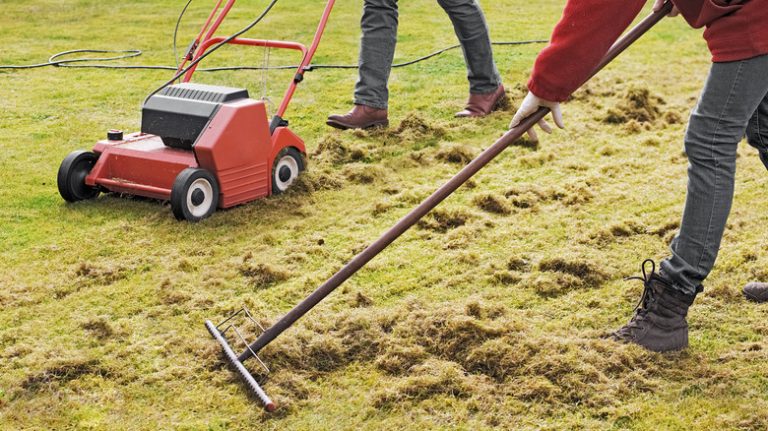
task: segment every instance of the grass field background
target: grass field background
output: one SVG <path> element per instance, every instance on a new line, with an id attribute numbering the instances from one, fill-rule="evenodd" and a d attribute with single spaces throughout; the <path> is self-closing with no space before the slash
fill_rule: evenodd
<path id="1" fill-rule="evenodd" d="M 267 324 L 289 309 L 502 133 L 513 114 L 512 108 L 480 120 L 453 120 L 467 94 L 465 71 L 459 50 L 393 73 L 391 84 L 391 130 L 349 133 L 327 129 L 325 116 L 349 109 L 356 71 L 318 71 L 308 74 L 287 114 L 293 129 L 307 141 L 310 170 L 292 193 L 220 212 L 199 225 L 175 222 L 167 203 L 106 195 L 95 201 L 66 205 L 55 190 L 58 165 L 69 151 L 90 148 L 109 129 L 138 130 L 142 98 L 170 76 L 168 72 L 48 68 L 0 74 L 0 429 L 709 429 L 768 429 L 768 309 L 744 302 L 739 292 L 745 281 L 766 278 L 766 173 L 753 148 L 741 146 L 736 201 L 717 267 L 691 314 L 691 347 L 688 352 L 660 355 L 602 340 L 600 336 L 626 322 L 643 286 L 621 279 L 638 273 L 643 258 L 664 258 L 684 203 L 687 163 L 681 147 L 685 121 L 707 74 L 709 56 L 699 31 L 690 30 L 680 18 L 664 22 L 564 105 L 567 127 L 535 145 L 525 142 L 510 148 L 424 222 L 403 237 L 263 353 L 273 372 L 266 388 L 282 406 L 275 415 L 265 415 L 224 362 L 202 321 L 219 320 L 245 304 Z M 0 64 L 38 63 L 57 51 L 79 48 L 144 50 L 144 55 L 128 64 L 172 64 L 171 35 L 182 1 L 33 0 L 21 2 L 0 1 Z M 547 39 L 564 1 L 484 1 L 494 40 Z M 433 0 L 402 1 L 398 62 L 456 43 L 448 18 Z M 283 0 L 252 36 L 310 41 L 323 2 Z M 339 2 L 315 63 L 356 63 L 360 2 Z M 540 45 L 495 48 L 496 60 L 516 104 Z M 262 94 L 261 72 L 198 73 L 199 82 L 248 87 L 254 97 Z M 261 64 L 263 50 L 224 49 L 208 65 Z M 185 47 L 211 5 L 197 0 L 183 24 L 179 46 Z M 224 31 L 243 27 L 266 2 L 240 0 Z M 270 72 L 268 97 L 277 102 L 292 73 Z M 272 64 L 293 64 L 295 57 L 272 52 Z"/>

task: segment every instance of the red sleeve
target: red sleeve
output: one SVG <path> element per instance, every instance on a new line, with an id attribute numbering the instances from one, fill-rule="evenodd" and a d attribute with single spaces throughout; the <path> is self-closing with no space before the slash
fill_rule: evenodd
<path id="1" fill-rule="evenodd" d="M 638 15 L 645 4 L 647 0 L 568 0 L 562 18 L 555 28 L 550 43 L 539 55 L 535 63 L 528 87 L 531 92 L 544 100 L 563 102 L 588 79 L 591 73 L 614 43 Z"/>
<path id="2" fill-rule="evenodd" d="M 674 2 L 687 22 L 694 28 L 700 28 L 711 23 L 715 20 L 736 11 L 744 6 L 745 0 L 674 0 Z"/>

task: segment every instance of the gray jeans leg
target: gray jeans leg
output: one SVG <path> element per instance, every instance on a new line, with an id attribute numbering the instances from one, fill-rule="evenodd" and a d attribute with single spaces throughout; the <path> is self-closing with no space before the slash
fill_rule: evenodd
<path id="1" fill-rule="evenodd" d="M 365 0 L 361 22 L 362 35 L 359 62 L 359 79 L 355 86 L 354 103 L 387 110 L 389 93 L 387 85 L 394 57 L 397 38 L 398 20 L 398 5 L 397 0 Z"/>
<path id="2" fill-rule="evenodd" d="M 436 0 L 449 16 L 453 24 L 455 32 L 461 44 L 467 68 L 470 87 L 470 92 L 476 94 L 486 94 L 495 91 L 501 84 L 501 78 L 494 61 L 489 31 L 483 12 L 476 0 Z"/>
<path id="3" fill-rule="evenodd" d="M 671 244 L 672 256 L 662 262 L 661 271 L 678 289 L 687 294 L 693 294 L 713 268 L 732 203 L 733 196 L 737 146 L 745 135 L 749 122 L 768 93 L 768 55 L 742 61 L 713 64 L 706 85 L 698 103 L 691 116 L 684 144 L 689 161 L 687 198 L 680 231 Z"/>
<path id="4" fill-rule="evenodd" d="M 759 107 L 755 112 L 749 123 L 749 126 L 747 130 L 747 136 L 749 144 L 756 148 L 759 152 L 760 158 L 768 169 L 768 94 L 763 100 Z"/>

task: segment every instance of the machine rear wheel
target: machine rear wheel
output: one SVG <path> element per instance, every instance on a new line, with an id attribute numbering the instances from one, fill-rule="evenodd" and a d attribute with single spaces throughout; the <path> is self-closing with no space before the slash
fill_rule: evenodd
<path id="1" fill-rule="evenodd" d="M 59 192 L 63 199 L 69 202 L 74 202 L 96 198 L 100 192 L 99 188 L 90 186 L 85 183 L 85 179 L 91 171 L 99 157 L 95 154 L 87 151 L 76 151 L 69 154 L 61 163 L 57 176 L 57 183 Z"/>
<path id="2" fill-rule="evenodd" d="M 172 187 L 171 194 L 171 205 L 174 216 L 179 220 L 186 220 L 192 222 L 198 222 L 212 215 L 215 211 L 218 205 L 220 189 L 214 176 L 206 170 L 197 168 L 187 168 L 180 173 L 176 178 Z"/>
<path id="3" fill-rule="evenodd" d="M 290 147 L 282 150 L 275 159 L 272 171 L 272 194 L 276 195 L 287 191 L 296 179 L 305 168 L 304 164 L 304 160 L 301 154 L 297 149 Z"/>

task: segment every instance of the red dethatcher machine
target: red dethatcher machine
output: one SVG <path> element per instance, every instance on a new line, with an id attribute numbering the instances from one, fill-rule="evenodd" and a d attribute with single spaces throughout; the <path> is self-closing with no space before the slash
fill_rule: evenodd
<path id="1" fill-rule="evenodd" d="M 218 0 L 170 84 L 181 78 L 182 83 L 165 86 L 148 97 L 143 105 L 141 132 L 124 135 L 118 130 L 110 130 L 106 139 L 97 143 L 91 151 L 76 151 L 68 155 L 60 166 L 57 179 L 59 192 L 66 201 L 72 202 L 96 198 L 103 191 L 129 194 L 170 201 L 173 213 L 180 220 L 199 221 L 209 216 L 218 208 L 228 208 L 287 190 L 305 167 L 306 151 L 303 141 L 289 129 L 284 116 L 297 86 L 303 79 L 321 40 L 335 0 L 328 0 L 310 47 L 294 42 L 242 38 L 238 36 L 257 23 L 274 6 L 275 0 L 255 23 L 232 37 L 214 36 L 237 0 Z M 294 50 L 301 52 L 302 59 L 277 111 L 270 122 L 264 100 L 251 99 L 246 89 L 204 85 L 190 82 L 200 61 L 213 51 L 226 44 Z"/>

